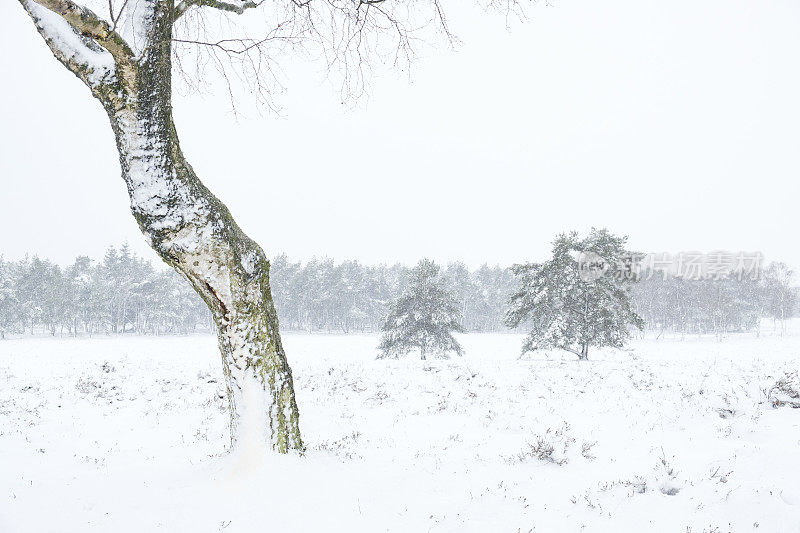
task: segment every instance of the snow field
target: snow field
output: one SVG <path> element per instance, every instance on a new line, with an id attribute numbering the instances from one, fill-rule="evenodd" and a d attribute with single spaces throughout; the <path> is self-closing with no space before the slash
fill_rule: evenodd
<path id="1" fill-rule="evenodd" d="M 216 339 L 210 336 L 71 339 L 22 339 L 0 342 L 0 531 L 435 531 L 800 531 L 800 409 L 773 406 L 769 392 L 775 383 L 800 369 L 800 337 L 731 336 L 721 342 L 708 338 L 636 340 L 627 351 L 595 351 L 584 364 L 556 352 L 519 360 L 520 334 L 474 334 L 458 336 L 466 356 L 448 360 L 376 360 L 377 335 L 311 335 L 286 333 L 283 340 L 292 365 L 307 452 L 306 457 L 244 457 L 224 455 L 228 441 L 226 403 Z"/>

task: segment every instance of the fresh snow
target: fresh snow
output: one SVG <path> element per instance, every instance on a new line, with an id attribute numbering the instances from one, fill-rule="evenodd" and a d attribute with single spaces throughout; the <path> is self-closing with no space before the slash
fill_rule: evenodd
<path id="1" fill-rule="evenodd" d="M 635 340 L 629 349 L 594 352 L 587 363 L 556 352 L 518 359 L 523 336 L 508 334 L 461 334 L 466 356 L 449 360 L 376 360 L 378 335 L 312 335 L 287 333 L 283 340 L 293 369 L 307 453 L 305 457 L 252 454 L 224 455 L 229 442 L 227 407 L 216 340 L 213 336 L 167 337 L 43 338 L 0 341 L 0 532 L 177 531 L 209 532 L 290 531 L 692 531 L 800 531 L 800 409 L 772 406 L 767 393 L 778 380 L 800 368 L 800 336 L 730 336 L 721 342 L 708 338 Z"/>
<path id="2" fill-rule="evenodd" d="M 116 69 L 115 61 L 110 53 L 96 44 L 92 50 L 66 20 L 48 9 L 31 0 L 25 0 L 26 5 L 37 19 L 37 23 L 43 28 L 47 36 L 53 40 L 58 48 L 63 52 L 67 60 L 71 59 L 80 64 L 84 65 L 90 69 L 89 82 L 96 87 L 102 82 L 108 82 L 112 79 L 106 76 L 114 76 Z"/>

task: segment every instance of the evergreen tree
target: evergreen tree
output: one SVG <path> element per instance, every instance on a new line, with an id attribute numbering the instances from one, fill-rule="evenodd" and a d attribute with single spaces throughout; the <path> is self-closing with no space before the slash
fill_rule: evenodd
<path id="1" fill-rule="evenodd" d="M 64 309 L 63 278 L 59 267 L 48 260 L 42 260 L 37 255 L 30 259 L 26 258 L 18 264 L 17 284 L 16 293 L 19 300 L 19 312 L 23 323 L 22 328 L 27 323 L 33 333 L 36 326 L 41 324 L 52 336 L 62 321 L 62 314 Z"/>
<path id="2" fill-rule="evenodd" d="M 368 309 L 368 295 L 366 290 L 365 269 L 356 261 L 346 261 L 334 268 L 334 278 L 331 313 L 343 333 L 348 333 L 354 329 L 363 329 L 363 325 L 367 319 L 366 309 Z"/>
<path id="3" fill-rule="evenodd" d="M 792 316 L 797 302 L 797 289 L 791 286 L 795 272 L 782 262 L 772 262 L 764 273 L 761 282 L 764 299 L 764 306 L 767 315 L 775 321 L 779 321 L 781 326 L 781 334 L 785 333 L 785 321 Z"/>
<path id="4" fill-rule="evenodd" d="M 71 322 L 70 329 L 73 334 L 77 335 L 80 329 L 89 332 L 93 321 L 93 290 L 92 283 L 93 271 L 90 258 L 86 256 L 77 256 L 73 264 L 65 269 L 65 276 L 68 289 L 70 309 L 69 318 Z"/>
<path id="5" fill-rule="evenodd" d="M 447 287 L 438 267 L 434 262 L 424 259 L 411 271 L 409 283 L 405 291 L 391 306 L 389 314 L 383 326 L 384 333 L 379 347 L 382 353 L 379 357 L 397 357 L 417 348 L 423 360 L 430 354 L 440 357 L 447 357 L 447 352 L 454 350 L 460 357 L 463 353 L 462 348 L 453 336 L 452 332 L 463 332 L 464 328 L 461 324 L 461 304 Z"/>
<path id="6" fill-rule="evenodd" d="M 485 263 L 472 275 L 476 291 L 473 307 L 473 322 L 468 328 L 478 331 L 495 331 L 503 328 L 503 316 L 510 298 L 515 289 L 513 275 L 509 269 L 496 266 L 491 268 Z"/>
<path id="7" fill-rule="evenodd" d="M 643 328 L 643 321 L 632 308 L 629 286 L 636 278 L 633 268 L 633 255 L 624 248 L 626 237 L 617 237 L 606 231 L 593 228 L 587 238 L 579 239 L 576 232 L 559 235 L 553 244 L 553 258 L 543 263 L 528 263 L 511 267 L 519 282 L 518 290 L 513 294 L 506 321 L 510 328 L 529 323 L 531 330 L 523 346 L 523 353 L 545 349 L 562 349 L 575 354 L 582 360 L 587 360 L 589 347 L 622 347 L 630 335 L 628 325 Z"/>
<path id="8" fill-rule="evenodd" d="M 447 288 L 454 295 L 461 306 L 460 323 L 465 330 L 475 330 L 475 321 L 474 310 L 476 306 L 477 290 L 473 282 L 472 275 L 465 264 L 459 261 L 448 264 L 444 272 L 444 277 Z"/>
<path id="9" fill-rule="evenodd" d="M 11 264 L 5 262 L 0 256 L 0 339 L 4 339 L 7 332 L 10 332 L 17 320 L 18 302 L 14 288 L 14 282 L 11 271 Z"/>
<path id="10" fill-rule="evenodd" d="M 296 286 L 302 266 L 300 262 L 292 263 L 285 254 L 281 254 L 270 260 L 270 270 L 271 288 L 281 326 L 286 329 L 298 330 L 303 328 L 302 298 L 301 293 Z"/>

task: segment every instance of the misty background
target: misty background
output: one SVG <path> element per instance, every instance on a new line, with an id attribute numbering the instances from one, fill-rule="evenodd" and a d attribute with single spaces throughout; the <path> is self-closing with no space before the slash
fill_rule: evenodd
<path id="1" fill-rule="evenodd" d="M 175 95 L 175 111 L 184 151 L 201 178 L 230 208 L 239 224 L 273 257 L 282 253 L 302 262 L 325 255 L 340 261 L 356 258 L 366 264 L 413 262 L 425 256 L 443 263 L 462 260 L 470 267 L 543 259 L 555 233 L 598 226 L 629 236 L 631 249 L 656 252 L 699 250 L 761 251 L 767 259 L 800 265 L 794 234 L 798 192 L 800 124 L 799 5 L 795 2 L 597 2 L 564 1 L 532 3 L 525 24 L 461 3 L 446 4 L 452 28 L 463 41 L 454 52 L 441 43 L 420 46 L 411 72 L 390 73 L 390 65 L 375 64 L 367 97 L 341 103 L 336 78 L 328 79 L 321 61 L 284 61 L 281 79 L 285 91 L 275 97 L 281 115 L 255 109 L 243 92 L 234 115 L 227 92 L 217 82 L 211 93 Z M 66 266 L 79 254 L 101 257 L 109 245 L 126 241 L 139 256 L 155 260 L 131 216 L 107 117 L 76 79 L 56 62 L 15 1 L 0 5 L 0 40 L 7 53 L 0 57 L 5 96 L 0 105 L 4 125 L 0 145 L 0 253 L 9 261 L 35 253 Z"/>
<path id="2" fill-rule="evenodd" d="M 209 310 L 187 281 L 174 271 L 140 257 L 126 244 L 109 248 L 101 258 L 80 257 L 64 268 L 45 258 L 35 256 L 16 261 L 0 261 L 0 339 L 17 335 L 83 336 L 129 333 L 155 335 L 217 331 Z M 638 334 L 656 337 L 713 334 L 718 340 L 735 333 L 782 335 L 791 331 L 790 320 L 799 313 L 800 294 L 793 271 L 780 261 L 764 265 L 756 262 L 738 268 L 736 264 L 702 276 L 693 276 L 689 270 L 679 273 L 659 271 L 644 265 L 631 291 L 632 307 L 643 320 L 643 330 Z M 357 260 L 334 261 L 330 258 L 315 258 L 307 262 L 295 261 L 282 254 L 271 260 L 270 285 L 282 330 L 349 334 L 381 331 L 394 302 L 409 290 L 414 272 L 402 264 L 365 265 Z M 530 289 L 511 269 L 485 264 L 471 270 L 464 262 L 450 262 L 441 269 L 442 286 L 453 300 L 455 320 L 465 332 L 504 332 L 524 330 L 527 324 L 511 328 L 506 319 L 512 308 L 512 295 Z M 705 258 L 704 271 L 714 267 L 713 259 Z"/>

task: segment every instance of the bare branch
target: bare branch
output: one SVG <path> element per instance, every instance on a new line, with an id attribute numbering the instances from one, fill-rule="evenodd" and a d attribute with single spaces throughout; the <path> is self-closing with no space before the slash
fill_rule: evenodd
<path id="1" fill-rule="evenodd" d="M 216 48 L 227 54 L 234 54 L 238 55 L 243 54 L 263 45 L 269 41 L 290 41 L 293 39 L 289 36 L 270 35 L 258 40 L 247 38 L 238 38 L 224 39 L 213 42 L 209 42 L 197 40 L 173 39 L 172 41 L 176 43 L 191 44 L 200 46 Z"/>
<path id="2" fill-rule="evenodd" d="M 263 0 L 257 2 L 250 0 L 246 1 L 236 0 L 223 1 L 217 0 L 182 0 L 175 5 L 173 20 L 177 20 L 180 17 L 191 7 L 196 5 L 209 7 L 237 14 L 243 14 L 246 10 L 258 7 Z"/>
<path id="3" fill-rule="evenodd" d="M 112 22 L 112 31 L 116 31 L 119 21 L 122 16 L 123 12 L 124 12 L 129 0 L 125 0 L 119 10 L 116 16 L 114 15 L 113 4 L 113 0 L 108 0 L 109 5 L 109 9 L 110 19 Z"/>
<path id="4" fill-rule="evenodd" d="M 301 28 L 288 18 L 277 24 L 263 36 L 249 37 L 246 31 L 233 26 L 228 33 L 240 34 L 236 37 L 218 39 L 218 32 L 209 30 L 207 18 L 209 12 L 198 10 L 188 15 L 184 22 L 173 29 L 173 59 L 174 71 L 189 89 L 203 91 L 214 87 L 204 70 L 210 66 L 219 76 L 227 88 L 231 101 L 231 108 L 236 112 L 235 94 L 239 87 L 246 88 L 249 94 L 255 96 L 257 105 L 264 105 L 274 112 L 279 112 L 274 103 L 274 92 L 284 89 L 279 79 L 280 69 L 275 58 L 283 53 L 285 48 L 301 45 L 305 37 Z M 220 14 L 221 20 L 229 20 Z"/>
<path id="5" fill-rule="evenodd" d="M 381 63 L 408 74 L 419 50 L 430 41 L 443 38 L 453 48 L 460 42 L 451 30 L 444 8 L 444 0 L 277 0 L 273 2 L 242 0 L 180 0 L 175 7 L 175 20 L 184 15 L 192 5 L 217 8 L 213 10 L 194 10 L 175 27 L 174 46 L 182 52 L 174 56 L 176 65 L 186 66 L 193 57 L 199 65 L 213 65 L 228 84 L 236 76 L 261 100 L 270 100 L 268 84 L 276 82 L 273 71 L 278 65 L 281 54 L 288 51 L 310 54 L 310 59 L 323 61 L 329 77 L 339 83 L 342 102 L 355 102 L 366 93 L 373 69 Z M 282 20 L 278 34 L 272 29 L 272 35 L 249 35 L 245 28 L 252 30 L 255 26 L 246 22 L 234 23 L 239 17 L 225 17 L 243 13 L 259 5 L 267 20 Z M 477 0 L 483 7 L 505 14 L 507 19 L 521 12 L 522 0 Z M 216 11 L 221 21 L 215 28 L 206 25 L 203 17 Z M 265 75 L 267 80 L 254 79 L 259 75 Z M 196 83 L 207 83 L 201 76 Z M 234 67 L 244 68 L 237 73 Z"/>

